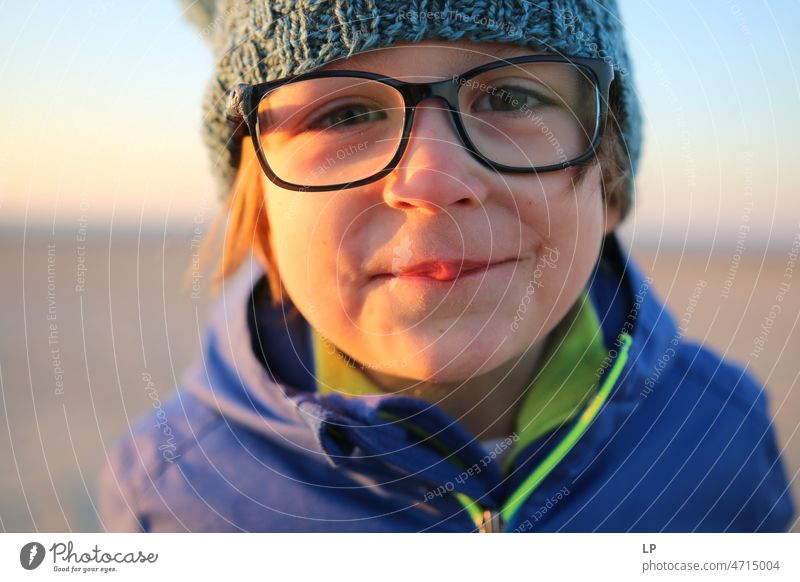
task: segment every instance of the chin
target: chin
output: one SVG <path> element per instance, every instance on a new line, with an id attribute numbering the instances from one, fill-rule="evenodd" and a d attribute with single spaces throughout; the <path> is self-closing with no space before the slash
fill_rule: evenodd
<path id="1" fill-rule="evenodd" d="M 447 384 L 460 383 L 472 377 L 476 376 L 475 370 L 463 370 L 459 369 L 455 366 L 446 366 L 444 363 L 442 366 L 431 368 L 416 366 L 412 369 L 405 369 L 402 374 L 397 377 L 407 380 L 429 384 Z"/>
<path id="2" fill-rule="evenodd" d="M 472 337 L 461 341 L 443 335 L 435 344 L 431 343 L 412 351 L 415 355 L 407 358 L 411 364 L 405 371 L 408 376 L 418 380 L 433 383 L 445 383 L 460 382 L 486 373 L 498 367 L 515 355 L 509 341 L 503 342 L 501 338 L 494 342 L 487 341 L 485 336 Z M 472 343 L 466 346 L 473 337 Z"/>

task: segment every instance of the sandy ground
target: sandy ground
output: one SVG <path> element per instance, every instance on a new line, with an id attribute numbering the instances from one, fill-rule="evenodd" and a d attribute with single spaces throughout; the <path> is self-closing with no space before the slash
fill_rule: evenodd
<path id="1" fill-rule="evenodd" d="M 3 430 L 0 430 L 0 531 L 97 531 L 102 529 L 95 510 L 95 480 L 109 444 L 152 404 L 143 374 L 148 373 L 160 398 L 170 393 L 200 344 L 200 335 L 209 301 L 204 292 L 199 300 L 180 288 L 184 273 L 192 261 L 191 233 L 139 239 L 136 234 L 89 234 L 86 244 L 77 240 L 75 232 L 60 234 L 19 232 L 0 234 L 0 271 L 5 279 L 0 287 L 0 381 Z M 700 282 L 705 282 L 686 334 L 703 341 L 727 357 L 745 363 L 768 388 L 769 401 L 796 500 L 800 500 L 800 434 L 800 392 L 797 388 L 800 347 L 797 321 L 800 316 L 800 274 L 783 296 L 780 314 L 773 318 L 769 314 L 786 278 L 787 255 L 734 257 L 732 250 L 716 254 L 643 251 L 634 253 L 643 269 L 654 277 L 656 293 L 667 301 L 679 319 L 687 311 L 693 292 Z M 754 342 L 763 342 L 763 351 L 753 357 Z"/>

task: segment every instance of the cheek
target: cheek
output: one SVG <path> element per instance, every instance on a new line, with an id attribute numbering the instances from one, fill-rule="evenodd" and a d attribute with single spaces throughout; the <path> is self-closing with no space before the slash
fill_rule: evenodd
<path id="1" fill-rule="evenodd" d="M 271 192 L 267 190 L 267 209 L 270 225 L 270 241 L 284 288 L 294 304 L 305 318 L 323 333 L 337 334 L 333 331 L 341 327 L 342 314 L 349 300 L 346 286 L 342 285 L 338 277 L 343 266 L 353 262 L 343 241 L 352 235 L 353 225 L 358 223 L 346 211 L 337 205 L 337 199 L 324 193 L 311 197 L 307 194 L 280 190 Z"/>
<path id="2" fill-rule="evenodd" d="M 316 285 L 318 276 L 324 276 L 325 266 L 327 262 L 327 238 L 320 228 L 321 211 L 316 201 L 309 199 L 307 194 L 297 193 L 276 189 L 267 189 L 267 211 L 270 228 L 270 244 L 277 263 L 282 282 L 289 296 L 301 312 L 305 312 L 304 306 L 308 304 L 311 289 Z"/>
<path id="3" fill-rule="evenodd" d="M 573 185 L 574 172 L 556 172 L 542 177 L 531 190 L 533 195 L 526 197 L 521 206 L 521 218 L 530 230 L 537 233 L 542 242 L 530 278 L 534 283 L 528 283 L 527 292 L 534 288 L 539 317 L 558 320 L 565 314 L 583 290 L 597 259 L 603 234 L 603 209 L 597 174 L 593 170 L 577 188 Z"/>
<path id="4" fill-rule="evenodd" d="M 589 169 L 584 179 L 577 183 L 577 168 L 571 168 L 565 171 L 555 171 L 526 179 L 525 186 L 516 190 L 525 194 L 519 197 L 520 218 L 525 225 L 544 240 L 558 241 L 560 246 L 566 246 L 563 250 L 570 254 L 576 253 L 587 245 L 602 238 L 603 214 L 602 198 L 600 192 L 600 175 L 599 166 Z"/>

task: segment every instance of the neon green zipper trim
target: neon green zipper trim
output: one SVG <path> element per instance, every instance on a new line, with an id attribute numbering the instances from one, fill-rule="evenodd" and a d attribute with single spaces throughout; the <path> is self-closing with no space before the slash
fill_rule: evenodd
<path id="1" fill-rule="evenodd" d="M 475 524 L 480 527 L 483 522 L 483 511 L 477 502 L 465 494 L 457 491 L 454 496 L 461 504 L 470 516 Z"/>
<path id="2" fill-rule="evenodd" d="M 525 480 L 514 492 L 501 509 L 501 516 L 504 522 L 508 523 L 512 520 L 523 503 L 555 467 L 568 453 L 587 430 L 607 399 L 613 387 L 616 383 L 627 360 L 632 339 L 630 335 L 623 332 L 620 336 L 622 343 L 618 356 L 603 385 L 572 428 L 563 440 Z"/>

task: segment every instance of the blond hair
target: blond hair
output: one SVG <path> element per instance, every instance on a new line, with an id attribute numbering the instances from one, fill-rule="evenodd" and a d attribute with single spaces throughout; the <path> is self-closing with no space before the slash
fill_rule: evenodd
<path id="1" fill-rule="evenodd" d="M 242 139 L 240 163 L 233 184 L 221 210 L 205 237 L 199 250 L 199 263 L 204 265 L 215 263 L 216 267 L 211 278 L 211 294 L 217 294 L 223 282 L 235 272 L 251 251 L 266 271 L 273 303 L 279 306 L 283 301 L 284 291 L 281 284 L 276 262 L 269 239 L 270 231 L 262 178 L 262 173 L 252 141 L 248 136 Z M 225 223 L 224 235 L 221 245 L 218 240 Z M 184 286 L 188 284 L 190 273 L 187 271 Z"/>

